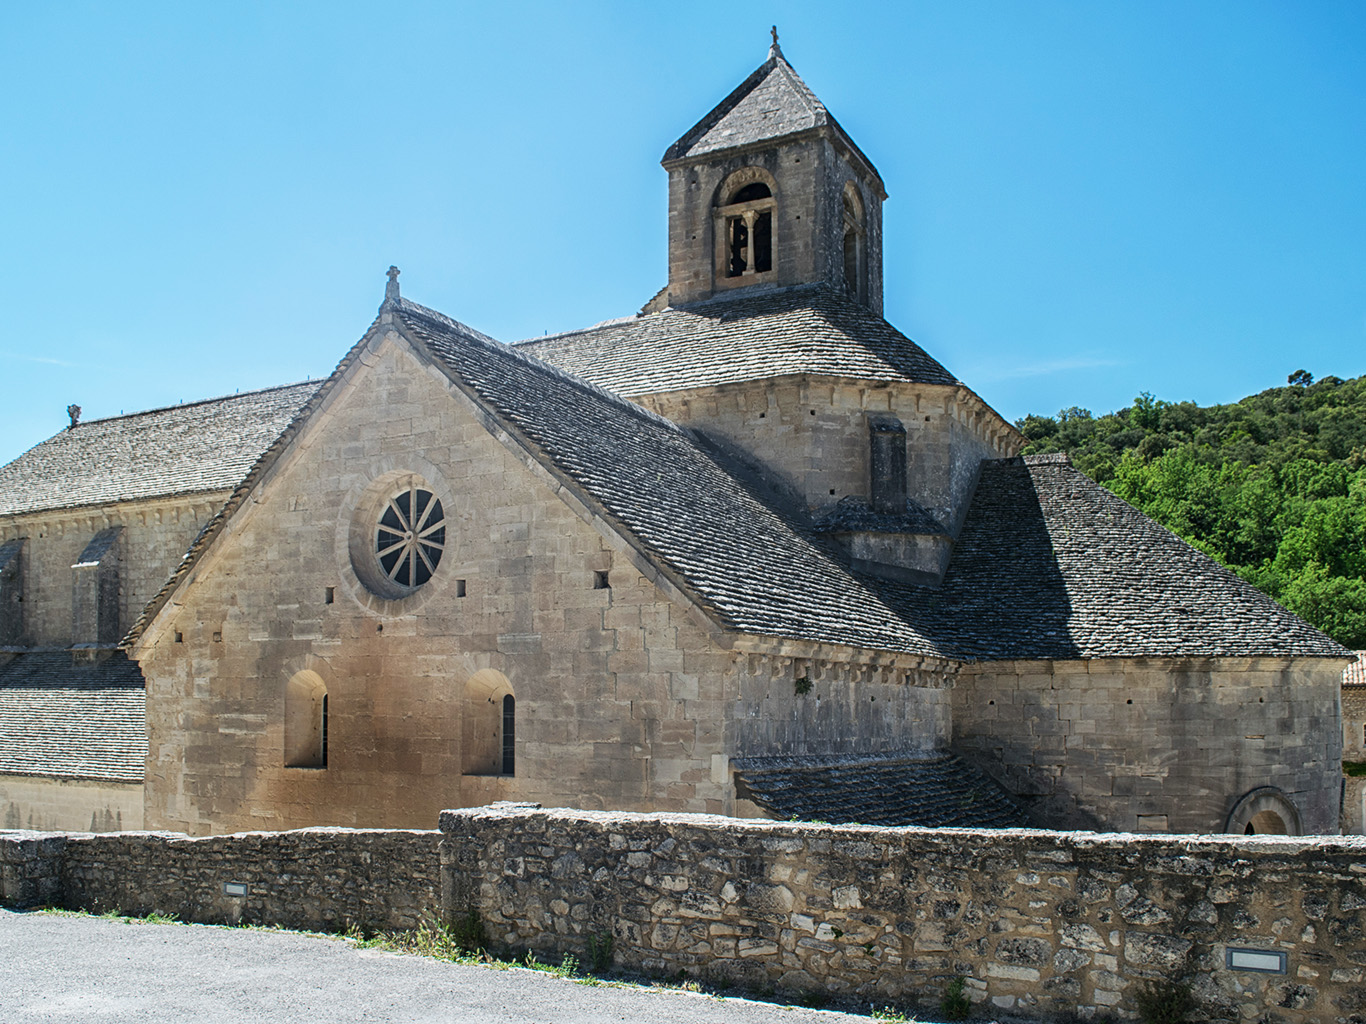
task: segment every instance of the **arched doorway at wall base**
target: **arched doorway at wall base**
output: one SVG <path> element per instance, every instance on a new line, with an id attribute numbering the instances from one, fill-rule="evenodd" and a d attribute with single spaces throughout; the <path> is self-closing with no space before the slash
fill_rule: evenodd
<path id="1" fill-rule="evenodd" d="M 1266 786 L 1253 789 L 1239 799 L 1229 814 L 1223 831 L 1227 833 L 1254 835 L 1301 835 L 1302 831 L 1299 813 L 1287 795 L 1276 787 Z"/>

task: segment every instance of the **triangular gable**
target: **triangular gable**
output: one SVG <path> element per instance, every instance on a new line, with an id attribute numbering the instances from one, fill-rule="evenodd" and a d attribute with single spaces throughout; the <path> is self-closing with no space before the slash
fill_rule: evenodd
<path id="1" fill-rule="evenodd" d="M 666 151 L 662 161 L 666 164 L 713 153 L 763 144 L 807 132 L 827 130 L 861 160 L 880 185 L 880 178 L 871 163 L 792 67 L 775 44 L 770 50 L 768 59 Z"/>

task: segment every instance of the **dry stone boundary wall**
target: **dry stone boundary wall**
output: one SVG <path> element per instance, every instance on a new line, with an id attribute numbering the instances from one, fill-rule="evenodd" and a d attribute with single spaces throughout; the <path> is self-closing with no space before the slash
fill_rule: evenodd
<path id="1" fill-rule="evenodd" d="M 698 815 L 547 811 L 528 804 L 443 812 L 440 832 L 333 829 L 191 838 L 175 833 L 0 833 L 0 904 L 173 914 L 190 921 L 259 923 L 317 929 L 414 927 L 428 912 L 458 919 L 475 910 L 491 942 L 503 950 L 586 956 L 610 934 L 618 965 L 786 992 L 828 992 L 877 1003 L 936 1008 L 951 979 L 962 976 L 980 1012 L 1043 1019 L 1134 1018 L 1136 991 L 1145 980 L 1191 979 L 1205 1020 L 1366 1024 L 1366 837 L 1193 837 L 1032 831 L 947 831 L 769 822 Z M 1284 974 L 1230 969 L 1227 954 L 1240 948 L 1285 956 Z"/>
<path id="2" fill-rule="evenodd" d="M 443 900 L 452 920 L 475 909 L 493 943 L 550 957 L 565 951 L 587 957 L 589 940 L 611 935 L 617 963 L 642 970 L 691 974 L 759 989 L 833 993 L 866 1001 L 937 1008 L 948 984 L 961 975 L 979 1011 L 1049 1019 L 1133 1019 L 1141 983 L 1190 978 L 1205 1020 L 1362 1024 L 1366 1018 L 1366 838 L 1297 839 L 825 826 L 685 815 L 560 811 L 495 806 L 442 813 Z M 1229 948 L 1286 954 L 1285 974 L 1258 973 L 1226 967 Z"/>
<path id="3" fill-rule="evenodd" d="M 439 907 L 439 834 L 434 831 L 334 829 L 308 829 L 286 832 L 260 832 L 200 838 L 165 832 L 77 833 L 0 832 L 0 904 L 15 907 L 56 906 L 99 912 L 114 910 L 134 916 L 157 912 L 193 922 L 272 925 L 317 930 L 342 930 L 348 927 L 403 929 L 415 927 L 424 914 L 435 914 Z"/>

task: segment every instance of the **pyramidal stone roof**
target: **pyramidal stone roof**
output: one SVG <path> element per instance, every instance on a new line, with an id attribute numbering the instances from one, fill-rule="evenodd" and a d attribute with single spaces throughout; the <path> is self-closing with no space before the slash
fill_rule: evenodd
<path id="1" fill-rule="evenodd" d="M 0 516 L 194 493 L 232 490 L 321 385 L 319 380 L 196 402 L 129 415 L 78 423 L 41 443 L 0 469 Z"/>
<path id="2" fill-rule="evenodd" d="M 608 322 L 587 329 L 515 343 L 523 351 L 618 394 L 632 396 L 803 374 L 886 382 L 907 382 L 957 386 L 961 384 L 945 367 L 881 317 L 822 284 L 742 296 L 733 296 Z"/>
<path id="3" fill-rule="evenodd" d="M 871 163 L 838 124 L 832 115 L 787 61 L 775 41 L 765 62 L 666 151 L 663 163 L 707 155 L 723 151 L 759 145 L 806 132 L 825 130 L 835 135 L 864 161 L 876 177 L 876 172 Z"/>

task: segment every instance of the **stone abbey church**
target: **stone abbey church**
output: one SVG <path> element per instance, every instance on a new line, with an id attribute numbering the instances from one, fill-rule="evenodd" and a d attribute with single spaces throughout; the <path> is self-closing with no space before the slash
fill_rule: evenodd
<path id="1" fill-rule="evenodd" d="M 566 334 L 506 345 L 402 295 L 394 269 L 375 320 L 327 379 L 69 426 L 0 470 L 0 815 L 6 828 L 170 828 L 195 834 L 327 824 L 432 828 L 441 809 L 511 799 L 585 808 L 685 811 L 898 824 L 1316 833 L 1339 829 L 1343 649 L 1074 470 L 1063 457 L 1019 458 L 1022 436 L 965 384 L 883 318 L 882 202 L 880 174 L 773 44 L 767 61 L 668 149 L 668 285 L 637 313 Z"/>

